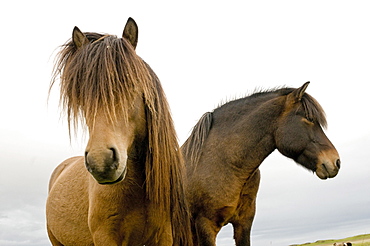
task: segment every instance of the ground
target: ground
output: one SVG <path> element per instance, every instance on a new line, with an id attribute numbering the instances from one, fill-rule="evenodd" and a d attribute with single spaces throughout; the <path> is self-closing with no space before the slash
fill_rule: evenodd
<path id="1" fill-rule="evenodd" d="M 370 234 L 363 234 L 365 235 L 360 235 L 352 237 L 341 239 L 320 240 L 313 243 L 298 244 L 292 245 L 290 246 L 331 246 L 336 242 L 351 242 L 353 246 L 370 246 Z"/>

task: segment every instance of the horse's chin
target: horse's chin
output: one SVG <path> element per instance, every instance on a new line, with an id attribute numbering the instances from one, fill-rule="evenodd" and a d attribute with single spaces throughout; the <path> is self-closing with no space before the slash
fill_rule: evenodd
<path id="1" fill-rule="evenodd" d="M 321 172 L 316 172 L 316 174 L 320 179 L 325 180 L 329 177 L 325 174 Z"/>
<path id="2" fill-rule="evenodd" d="M 106 180 L 97 180 L 98 183 L 102 185 L 110 185 L 115 184 L 121 182 L 125 177 L 127 172 L 127 168 L 125 165 L 125 167 L 121 173 L 118 177 L 118 178 L 112 180 L 114 181 Z"/>

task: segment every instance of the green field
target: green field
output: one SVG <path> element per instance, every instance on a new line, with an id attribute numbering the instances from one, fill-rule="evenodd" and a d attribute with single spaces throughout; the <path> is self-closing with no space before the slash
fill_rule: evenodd
<path id="1" fill-rule="evenodd" d="M 343 242 L 351 242 L 353 246 L 370 246 L 370 234 L 363 234 L 365 235 L 360 235 L 352 237 L 341 239 L 320 240 L 313 243 L 298 244 L 290 245 L 293 246 L 331 246 L 336 242 L 338 243 Z"/>

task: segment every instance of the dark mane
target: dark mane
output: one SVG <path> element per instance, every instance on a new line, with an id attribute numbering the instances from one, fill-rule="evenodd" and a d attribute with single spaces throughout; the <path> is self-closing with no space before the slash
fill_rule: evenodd
<path id="1" fill-rule="evenodd" d="M 186 221 L 181 221 L 189 214 L 183 215 L 184 211 L 180 206 L 185 206 L 183 185 L 182 183 L 184 166 L 175 130 L 166 97 L 158 78 L 150 67 L 138 56 L 130 43 L 123 38 L 95 33 L 85 33 L 90 42 L 78 50 L 72 40 L 63 45 L 58 55 L 50 89 L 60 77 L 60 88 L 61 92 L 60 103 L 67 114 L 69 129 L 72 125 L 76 126 L 80 120 L 93 123 L 97 113 L 103 112 L 110 121 L 116 121 L 118 114 L 123 115 L 126 120 L 128 119 L 128 110 L 132 105 L 134 98 L 142 97 L 145 105 L 146 110 L 148 133 L 148 143 L 147 158 L 145 166 L 147 199 L 158 206 L 159 210 L 164 212 L 170 209 L 174 227 L 175 240 L 190 240 L 186 234 Z M 173 242 L 177 245 L 181 245 L 181 242 Z"/>
<path id="2" fill-rule="evenodd" d="M 213 114 L 212 112 L 206 112 L 201 118 L 195 126 L 194 126 L 190 135 L 183 145 L 182 150 L 184 155 L 190 162 L 195 167 L 200 157 L 202 147 L 204 142 L 207 137 L 210 130 L 212 128 Z M 235 104 L 239 103 L 242 104 L 249 103 L 253 104 L 259 101 L 259 100 L 264 101 L 274 97 L 287 95 L 292 92 L 295 88 L 282 87 L 284 88 L 277 88 L 265 90 L 254 91 L 254 93 L 248 96 L 242 98 L 227 102 L 214 109 L 214 111 L 227 106 L 231 104 Z M 307 119 L 315 121 L 323 127 L 326 128 L 327 124 L 325 113 L 323 109 L 319 103 L 311 96 L 305 92 L 301 100 L 301 105 L 303 108 Z"/>
<path id="3" fill-rule="evenodd" d="M 203 115 L 202 116 L 196 125 L 194 126 L 190 135 L 181 148 L 184 155 L 190 162 L 193 166 L 197 164 L 199 160 L 202 147 L 207 137 L 212 126 L 213 117 L 213 113 L 212 112 L 208 112 Z"/>
<path id="4" fill-rule="evenodd" d="M 218 106 L 214 111 L 229 104 L 238 103 L 256 103 L 256 101 L 262 100 L 264 101 L 276 96 L 283 96 L 287 95 L 292 92 L 295 88 L 283 87 L 276 87 L 271 89 L 267 89 L 255 90 L 253 93 L 242 98 L 227 102 Z M 304 93 L 301 101 L 302 107 L 304 108 L 306 119 L 317 121 L 325 129 L 327 126 L 326 116 L 324 111 L 320 104 L 311 96 L 307 93 Z"/>
<path id="5" fill-rule="evenodd" d="M 317 100 L 307 93 L 304 93 L 301 100 L 301 105 L 303 108 L 305 113 L 305 117 L 309 120 L 311 121 L 315 121 L 324 128 L 327 128 L 327 124 L 326 115 L 323 109 L 319 103 L 318 104 Z M 275 91 L 281 95 L 286 95 L 290 93 L 295 89 L 293 88 L 283 88 Z"/>

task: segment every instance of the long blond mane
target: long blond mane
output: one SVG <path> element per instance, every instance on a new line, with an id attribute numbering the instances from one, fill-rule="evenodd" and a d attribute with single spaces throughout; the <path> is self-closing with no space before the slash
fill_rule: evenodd
<path id="1" fill-rule="evenodd" d="M 175 238 L 174 245 L 188 244 L 192 240 L 187 230 L 190 226 L 185 218 L 189 216 L 187 211 L 183 185 L 184 171 L 184 166 L 167 100 L 158 78 L 149 66 L 138 56 L 129 42 L 124 39 L 113 36 L 94 33 L 84 33 L 90 42 L 81 49 L 77 49 L 72 41 L 67 42 L 62 48 L 57 58 L 51 86 L 60 78 L 60 102 L 67 115 L 69 128 L 81 121 L 93 122 L 97 112 L 103 112 L 112 121 L 116 120 L 118 112 L 128 117 L 127 109 L 131 107 L 135 97 L 142 97 L 146 108 L 148 135 L 148 143 L 147 158 L 145 166 L 147 199 L 158 206 L 159 211 L 166 211 L 171 213 Z"/>

